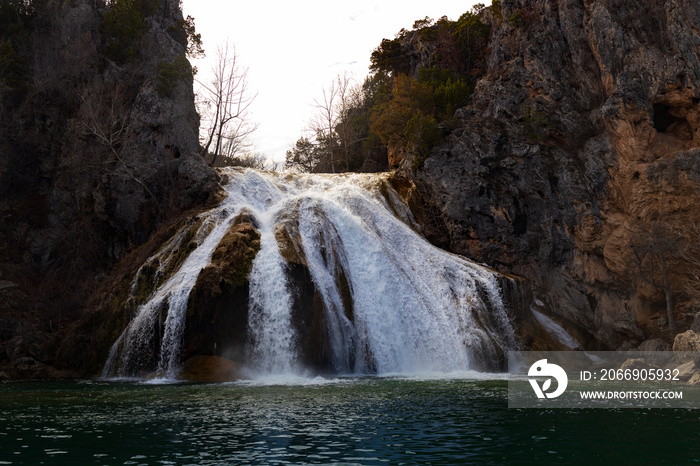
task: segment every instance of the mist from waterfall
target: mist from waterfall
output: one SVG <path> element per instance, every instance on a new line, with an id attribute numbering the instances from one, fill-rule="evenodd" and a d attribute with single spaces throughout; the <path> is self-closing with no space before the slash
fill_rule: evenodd
<path id="1" fill-rule="evenodd" d="M 289 251 L 293 251 L 297 261 L 307 268 L 323 310 L 322 343 L 329 349 L 332 372 L 340 374 L 442 372 L 469 370 L 503 357 L 504 352 L 517 346 L 513 329 L 501 293 L 497 275 L 491 270 L 433 246 L 423 238 L 407 204 L 392 187 L 387 174 L 308 175 L 264 172 L 247 169 L 226 169 L 228 199 L 204 215 L 197 233 L 196 247 L 177 270 L 155 290 L 151 297 L 136 309 L 133 320 L 112 347 L 104 376 L 126 376 L 142 374 L 139 363 L 147 346 L 159 341 L 157 375 L 175 379 L 179 366 L 188 297 L 201 270 L 207 265 L 215 248 L 241 211 L 250 216 L 260 234 L 260 249 L 253 262 L 249 279 L 248 335 L 244 363 L 250 375 L 299 374 L 305 372 L 298 329 L 293 316 L 294 291 L 289 276 Z M 178 234 L 156 255 L 165 259 L 177 245 Z"/>

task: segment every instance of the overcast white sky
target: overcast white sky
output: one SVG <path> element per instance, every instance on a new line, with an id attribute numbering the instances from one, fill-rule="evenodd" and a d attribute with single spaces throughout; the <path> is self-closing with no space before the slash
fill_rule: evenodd
<path id="1" fill-rule="evenodd" d="M 208 0 L 183 0 L 184 14 L 194 16 L 197 32 L 201 33 L 207 58 L 193 62 L 199 69 L 198 79 L 206 80 L 218 45 L 229 39 L 235 47 L 241 64 L 249 69 L 248 78 L 250 87 L 257 97 L 252 106 L 252 119 L 260 125 L 253 138 L 256 150 L 275 160 L 284 160 L 284 153 L 295 144 L 313 113 L 313 100 L 321 98 L 322 89 L 329 86 L 336 76 L 348 71 L 360 82 L 368 75 L 369 57 L 384 37 L 392 39 L 401 28 L 411 29 L 414 21 L 428 16 L 435 19 L 445 15 L 453 21 L 479 1 L 421 0 L 386 0 L 382 1 L 356 0 L 342 3 L 316 0 L 278 1 L 252 0 L 242 1 Z"/>

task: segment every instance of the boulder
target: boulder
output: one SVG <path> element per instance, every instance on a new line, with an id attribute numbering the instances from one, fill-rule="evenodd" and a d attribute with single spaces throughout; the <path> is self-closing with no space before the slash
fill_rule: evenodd
<path id="1" fill-rule="evenodd" d="M 237 365 L 232 360 L 217 356 L 196 356 L 185 361 L 180 371 L 179 378 L 190 382 L 205 383 L 226 382 L 238 380 L 240 378 Z"/>
<path id="2" fill-rule="evenodd" d="M 260 234 L 255 228 L 250 216 L 244 212 L 235 220 L 213 253 L 210 262 L 200 273 L 189 297 L 184 336 L 184 359 L 199 355 L 212 355 L 225 356 L 237 361 L 244 350 L 243 346 L 247 338 L 247 322 L 249 291 L 248 278 L 255 257 L 260 248 Z"/>
<path id="3" fill-rule="evenodd" d="M 681 363 L 685 363 L 696 359 L 700 350 L 700 336 L 691 330 L 676 335 L 673 346 L 674 355 L 676 360 Z"/>
<path id="4" fill-rule="evenodd" d="M 697 374 L 697 368 L 694 361 L 690 361 L 675 367 L 678 371 L 678 378 L 682 381 L 687 381 L 691 379 L 693 375 Z"/>
<path id="5" fill-rule="evenodd" d="M 659 367 L 653 364 L 642 358 L 628 358 L 620 367 L 621 370 L 631 369 L 658 369 Z"/>
<path id="6" fill-rule="evenodd" d="M 637 351 L 670 351 L 671 347 L 666 341 L 659 339 L 650 339 L 645 341 L 637 347 Z"/>
<path id="7" fill-rule="evenodd" d="M 692 351 L 700 351 L 700 336 L 692 330 L 687 331 L 676 335 L 673 346 L 673 352 Z"/>
<path id="8" fill-rule="evenodd" d="M 687 385 L 700 385 L 700 372 L 695 372 L 687 382 Z"/>
<path id="9" fill-rule="evenodd" d="M 4 377 L 15 380 L 21 379 L 26 380 L 75 378 L 76 374 L 68 371 L 59 370 L 53 367 L 31 357 L 25 356 L 14 361 L 9 365 L 5 367 L 3 372 L 0 372 L 0 381 Z"/>

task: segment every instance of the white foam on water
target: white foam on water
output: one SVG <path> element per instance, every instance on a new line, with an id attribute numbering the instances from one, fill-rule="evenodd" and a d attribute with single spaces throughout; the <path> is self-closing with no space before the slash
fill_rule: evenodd
<path id="1" fill-rule="evenodd" d="M 377 377 L 386 378 L 393 378 L 410 381 L 438 381 L 442 380 L 447 381 L 471 381 L 508 380 L 513 379 L 512 375 L 506 372 L 484 372 L 473 370 L 462 370 L 460 371 L 441 372 L 405 373 L 394 373 L 382 374 Z"/>
<path id="2" fill-rule="evenodd" d="M 356 378 L 312 376 L 285 374 L 287 375 L 264 375 L 249 379 L 244 379 L 233 382 L 227 382 L 227 384 L 232 384 L 242 386 L 319 386 L 345 384 L 350 384 L 356 382 Z"/>

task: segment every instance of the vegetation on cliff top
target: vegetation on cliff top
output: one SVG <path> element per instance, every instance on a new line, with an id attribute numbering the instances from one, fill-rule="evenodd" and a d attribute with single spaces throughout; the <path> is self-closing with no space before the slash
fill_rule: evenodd
<path id="1" fill-rule="evenodd" d="M 436 21 L 426 17 L 415 22 L 411 31 L 402 29 L 394 39 L 384 39 L 371 56 L 371 72 L 362 85 L 354 85 L 348 76 L 340 76 L 323 94 L 323 99 L 316 101 L 318 115 L 309 126 L 310 137 L 303 137 L 287 152 L 286 167 L 312 172 L 377 171 L 398 163 L 405 154 L 413 155 L 415 164 L 419 164 L 429 153 L 432 148 L 451 129 L 454 112 L 468 102 L 475 83 L 485 70 L 485 55 L 490 28 L 479 19 L 484 5 L 478 5 L 455 21 L 443 17 Z"/>
<path id="2" fill-rule="evenodd" d="M 13 90 L 29 90 L 32 84 L 31 71 L 32 38 L 31 31 L 40 27 L 46 21 L 45 16 L 61 14 L 59 3 L 42 0 L 5 0 L 0 5 L 0 94 Z M 119 65 L 132 62 L 140 53 L 141 40 L 148 29 L 148 18 L 157 13 L 160 5 L 160 0 L 118 0 L 106 1 L 102 0 L 94 3 L 93 7 L 101 12 L 98 50 L 104 58 Z M 196 31 L 193 17 L 189 16 L 185 19 L 179 19 L 167 31 L 172 38 L 184 46 L 188 57 L 198 57 L 204 54 L 201 37 Z M 176 84 L 169 81 L 184 79 L 183 70 L 196 73 L 196 69 L 190 70 L 189 66 L 181 66 L 184 55 L 171 63 L 163 63 L 164 75 L 159 77 L 159 91 L 163 95 L 169 94 L 172 87 Z M 167 69 L 167 65 L 176 70 Z"/>
<path id="3" fill-rule="evenodd" d="M 100 30 L 102 38 L 101 49 L 102 53 L 111 60 L 121 64 L 132 61 L 138 53 L 137 44 L 148 29 L 146 18 L 156 12 L 159 4 L 158 0 L 115 0 L 109 10 L 104 13 L 100 26 Z"/>
<path id="4" fill-rule="evenodd" d="M 28 61 L 26 56 L 30 41 L 29 26 L 35 13 L 34 2 L 26 2 L 18 0 L 8 0 L 0 3 L 0 95 L 12 90 L 24 90 L 28 85 Z"/>

